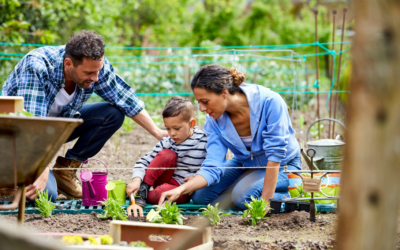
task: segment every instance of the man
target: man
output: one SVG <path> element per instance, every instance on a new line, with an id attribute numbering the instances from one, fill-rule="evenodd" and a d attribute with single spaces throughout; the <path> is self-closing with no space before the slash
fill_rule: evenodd
<path id="1" fill-rule="evenodd" d="M 137 123 L 159 140 L 168 135 L 166 131 L 160 130 L 154 123 L 144 108 L 144 103 L 138 99 L 134 92 L 127 83 L 116 74 L 111 64 L 104 56 L 105 45 L 102 37 L 94 32 L 82 31 L 73 35 L 64 46 L 38 48 L 27 54 L 16 66 L 5 82 L 2 91 L 2 96 L 24 96 L 24 108 L 36 116 L 79 118 L 83 119 L 84 123 L 75 129 L 68 141 L 79 138 L 73 147 L 67 151 L 65 157 L 59 156 L 56 161 L 54 168 L 66 169 L 51 171 L 48 166 L 34 183 L 28 186 L 26 192 L 27 198 L 32 200 L 37 197 L 36 190 L 48 190 L 54 202 L 57 196 L 57 188 L 60 193 L 77 198 L 82 198 L 82 189 L 76 174 L 77 169 L 84 161 L 98 153 L 107 141 L 123 124 L 124 116 L 130 117 Z M 84 104 L 94 92 L 107 102 L 100 103 Z"/>

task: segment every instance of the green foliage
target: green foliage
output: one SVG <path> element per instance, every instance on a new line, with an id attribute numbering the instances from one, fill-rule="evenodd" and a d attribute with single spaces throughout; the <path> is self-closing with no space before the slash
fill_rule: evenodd
<path id="1" fill-rule="evenodd" d="M 146 243 L 142 241 L 133 241 L 135 242 L 130 242 L 129 247 L 148 247 Z"/>
<path id="2" fill-rule="evenodd" d="M 265 216 L 267 213 L 269 206 L 269 202 L 265 201 L 265 199 L 261 198 L 258 200 L 252 196 L 251 197 L 252 202 L 248 203 L 246 201 L 245 205 L 248 209 L 243 213 L 242 218 L 247 218 L 249 222 L 251 220 L 253 226 L 256 226 L 258 221 L 262 220 Z"/>
<path id="3" fill-rule="evenodd" d="M 310 128 L 310 132 L 311 136 L 315 138 L 316 139 L 320 139 L 320 136 L 319 135 L 323 132 L 325 128 L 322 122 L 319 123 L 320 125 L 319 124 L 320 128 L 319 132 L 318 130 L 318 123 L 315 124 Z"/>
<path id="4" fill-rule="evenodd" d="M 124 121 L 122 125 L 122 129 L 125 134 L 129 134 L 130 131 L 136 127 L 136 124 L 131 118 L 125 117 Z"/>
<path id="5" fill-rule="evenodd" d="M 112 198 L 108 198 L 108 199 L 100 203 L 104 206 L 104 210 L 103 214 L 98 214 L 97 216 L 98 218 L 107 219 L 110 217 L 114 220 L 120 220 L 127 221 L 127 216 L 124 211 L 118 203 L 117 201 L 116 201 Z"/>
<path id="6" fill-rule="evenodd" d="M 47 192 L 42 192 L 38 190 L 36 190 L 36 192 L 38 196 L 39 197 L 35 199 L 37 209 L 39 210 L 40 214 L 40 216 L 44 218 L 51 217 L 52 211 L 56 206 L 57 205 L 52 205 L 52 203 L 48 196 L 48 190 L 45 191 Z"/>
<path id="7" fill-rule="evenodd" d="M 164 1 L 161 9 L 159 0 L 79 0 L 69 1 L 55 0 L 51 1 L 39 0 L 32 1 L 12 0 L 0 0 L 0 41 L 16 43 L 47 44 L 65 44 L 72 33 L 83 29 L 94 30 L 103 36 L 107 46 L 209 46 L 218 47 L 225 46 L 295 44 L 314 42 L 314 16 L 311 9 L 317 8 L 319 12 L 319 20 L 318 24 L 319 42 L 330 42 L 331 22 L 327 17 L 328 8 L 326 4 L 310 3 L 293 4 L 290 0 L 275 1 L 271 0 L 244 1 L 238 0 L 227 1 L 209 0 L 202 1 L 186 0 L 176 0 Z M 118 74 L 138 93 L 161 93 L 190 92 L 190 79 L 201 66 L 212 63 L 218 63 L 228 67 L 235 65 L 247 75 L 247 82 L 252 82 L 271 88 L 287 88 L 294 85 L 294 65 L 274 59 L 256 58 L 254 55 L 267 57 L 288 56 L 288 53 L 268 52 L 254 52 L 253 57 L 244 55 L 233 61 L 233 57 L 227 55 L 192 58 L 191 54 L 215 52 L 219 49 L 110 49 L 106 49 L 106 55 Z M 0 88 L 19 60 L 35 47 L 1 46 L 0 56 L 9 59 L 0 59 Z M 159 126 L 163 126 L 159 112 L 170 97 L 155 97 L 140 97 L 146 102 L 146 108 Z M 320 62 L 321 74 L 320 85 L 326 89 L 329 84 L 329 79 L 322 76 L 322 69 L 328 66 L 322 55 Z M 315 46 L 309 46 L 293 49 L 300 54 L 315 53 Z M 297 97 L 298 105 L 303 106 L 313 96 L 307 94 L 305 99 L 304 94 Z M 300 77 L 297 86 L 306 87 L 305 72 L 299 68 Z M 309 58 L 306 62 L 311 68 L 315 68 L 315 60 Z M 288 104 L 294 95 L 285 93 L 284 97 Z M 102 101 L 100 97 L 91 97 L 91 102 Z M 123 128 L 124 132 L 131 130 L 129 123 Z M 339 3 L 335 6 L 339 9 L 346 3 Z M 149 56 L 160 56 L 164 58 L 155 58 Z"/>
<path id="8" fill-rule="evenodd" d="M 181 211 L 183 210 L 179 208 L 178 208 L 175 202 L 173 203 L 169 201 L 167 201 L 164 207 L 160 208 L 159 213 L 162 215 L 157 215 L 152 218 L 151 222 L 156 223 L 172 224 L 183 225 L 183 219 L 185 219 L 182 215 Z"/>
<path id="9" fill-rule="evenodd" d="M 206 208 L 202 208 L 198 211 L 204 210 L 202 212 L 203 216 L 209 220 L 212 226 L 213 225 L 217 225 L 221 223 L 221 217 L 224 216 L 230 215 L 230 213 L 222 213 L 222 210 L 218 208 L 219 203 L 216 203 L 215 206 L 210 205 L 209 203 Z"/>

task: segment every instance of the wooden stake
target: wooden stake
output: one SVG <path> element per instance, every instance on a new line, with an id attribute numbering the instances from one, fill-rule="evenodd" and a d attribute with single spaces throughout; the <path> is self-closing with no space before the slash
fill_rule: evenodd
<path id="1" fill-rule="evenodd" d="M 334 49 L 335 43 L 334 45 L 335 39 L 336 21 L 336 15 L 337 11 L 335 10 L 333 10 L 333 22 L 332 41 L 332 51 L 334 51 Z M 331 85 L 333 81 L 334 71 L 334 59 L 335 55 L 332 55 L 331 70 Z M 332 118 L 332 94 L 329 99 L 329 118 Z M 331 121 L 329 121 L 328 130 L 328 138 L 333 138 L 333 134 L 331 137 Z"/>
<path id="2" fill-rule="evenodd" d="M 319 82 L 319 56 L 317 55 L 316 58 L 316 80 L 317 88 L 316 86 L 317 92 L 317 111 L 316 113 L 317 119 L 320 119 L 320 105 L 319 90 L 318 86 Z M 315 20 L 315 42 L 318 42 L 318 10 L 314 10 Z M 319 121 L 317 125 L 318 127 L 318 137 L 320 140 L 320 125 Z M 318 55 L 318 49 L 319 45 L 317 45 L 315 46 L 316 50 L 316 55 L 317 53 Z"/>
<path id="3" fill-rule="evenodd" d="M 400 31 L 397 27 L 400 22 L 400 11 L 399 4 L 395 1 L 357 0 L 353 3 L 355 12 L 355 30 L 356 34 L 352 50 L 352 75 L 347 116 L 347 137 L 342 178 L 342 187 L 339 211 L 339 218 L 337 244 L 338 250 L 357 249 L 369 250 L 395 249 L 398 241 L 398 212 L 400 201 L 400 184 L 399 180 L 400 172 L 400 114 L 399 110 L 400 106 Z"/>

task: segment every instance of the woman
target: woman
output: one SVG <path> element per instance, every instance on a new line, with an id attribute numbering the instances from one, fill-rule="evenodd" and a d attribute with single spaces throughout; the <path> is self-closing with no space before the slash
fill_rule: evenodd
<path id="1" fill-rule="evenodd" d="M 283 166 L 287 165 L 289 170 L 300 170 L 302 165 L 299 153 L 299 147 L 295 137 L 295 132 L 292 128 L 287 106 L 280 95 L 262 86 L 245 84 L 245 74 L 234 68 L 230 69 L 217 65 L 208 65 L 203 67 L 196 73 L 190 85 L 196 99 L 200 104 L 200 111 L 208 113 L 204 127 L 208 140 L 206 160 L 202 164 L 203 168 L 198 171 L 196 176 L 176 189 L 166 192 L 161 196 L 160 205 L 165 199 L 174 200 L 184 194 L 189 194 L 193 192 L 192 199 L 194 203 L 201 204 L 215 203 L 222 194 L 226 194 L 237 208 L 246 209 L 244 203 L 252 200 L 251 196 L 264 199 L 289 197 L 288 189 L 289 183 L 287 174 L 283 173 Z M 226 154 L 228 147 L 235 157 L 226 162 Z"/>

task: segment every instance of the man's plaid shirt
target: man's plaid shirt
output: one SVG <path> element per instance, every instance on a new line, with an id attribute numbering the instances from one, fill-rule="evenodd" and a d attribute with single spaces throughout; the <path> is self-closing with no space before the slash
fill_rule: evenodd
<path id="1" fill-rule="evenodd" d="M 63 69 L 63 63 L 65 51 L 65 46 L 58 46 L 54 47 L 44 47 L 36 49 L 27 54 L 16 66 L 5 82 L 2 91 L 2 96 L 20 96 L 24 97 L 24 108 L 28 111 L 36 116 L 47 116 L 49 112 L 57 94 L 64 86 L 65 79 Z M 94 92 L 106 101 L 120 109 L 126 116 L 130 117 L 134 116 L 144 109 L 144 104 L 136 95 L 131 87 L 119 76 L 114 71 L 113 67 L 107 59 L 104 59 L 104 65 L 98 76 L 98 81 L 93 83 L 90 89 L 83 89 L 77 86 L 75 96 L 72 103 L 64 107 L 59 117 L 79 117 L 79 110 Z"/>

